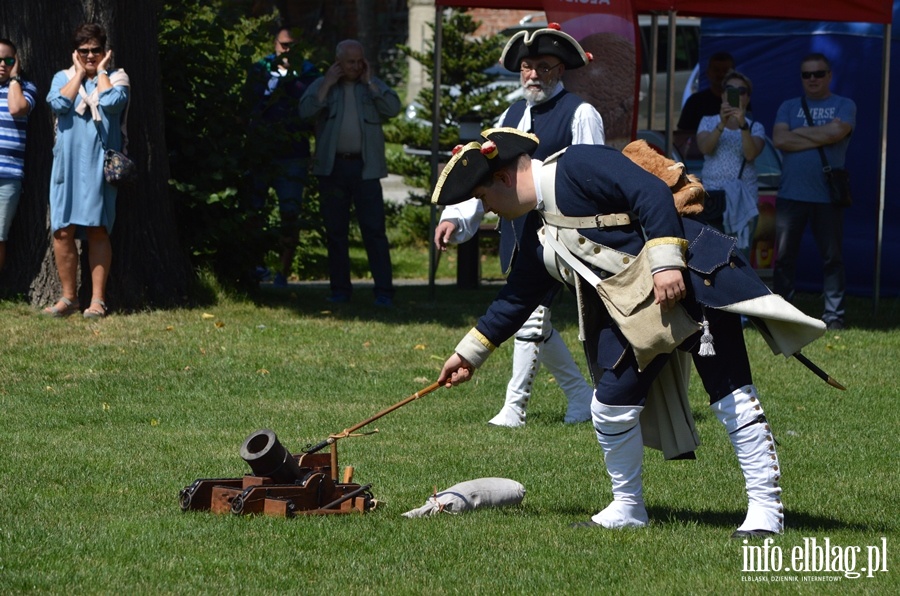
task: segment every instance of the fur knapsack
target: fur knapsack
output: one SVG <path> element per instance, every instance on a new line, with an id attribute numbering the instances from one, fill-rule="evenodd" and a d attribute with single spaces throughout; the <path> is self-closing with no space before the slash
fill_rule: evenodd
<path id="1" fill-rule="evenodd" d="M 682 215 L 697 215 L 703 211 L 706 193 L 702 185 L 697 177 L 686 173 L 684 164 L 665 157 L 643 140 L 636 140 L 627 145 L 621 152 L 644 169 L 662 180 L 672 191 L 677 211 Z"/>

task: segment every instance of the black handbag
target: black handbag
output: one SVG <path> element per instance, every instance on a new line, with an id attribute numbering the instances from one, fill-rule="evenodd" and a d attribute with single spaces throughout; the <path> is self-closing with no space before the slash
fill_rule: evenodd
<path id="1" fill-rule="evenodd" d="M 823 168 L 830 191 L 832 203 L 839 207 L 846 208 L 852 206 L 853 201 L 851 191 L 849 173 L 847 169 L 841 169 Z"/>
<path id="2" fill-rule="evenodd" d="M 721 230 L 723 225 L 723 220 L 726 203 L 726 195 L 724 190 L 707 190 L 704 200 L 703 210 L 696 218 L 709 225 Z"/>
<path id="3" fill-rule="evenodd" d="M 832 204 L 838 207 L 845 208 L 852 206 L 853 200 L 850 185 L 850 178 L 848 170 L 841 168 L 832 168 L 828 162 L 822 147 L 817 147 L 823 167 L 822 169 L 829 191 Z M 802 96 L 801 102 L 807 121 L 810 126 L 814 126 L 805 96 Z"/>
<path id="4" fill-rule="evenodd" d="M 696 218 L 707 224 L 712 226 L 723 232 L 723 221 L 727 200 L 725 190 L 706 190 L 706 194 L 703 211 Z M 741 167 L 737 179 L 740 180 L 746 165 L 746 157 L 742 161 Z"/>

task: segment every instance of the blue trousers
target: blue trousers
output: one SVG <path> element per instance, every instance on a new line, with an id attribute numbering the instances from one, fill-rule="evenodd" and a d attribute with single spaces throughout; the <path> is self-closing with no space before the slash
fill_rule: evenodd
<path id="1" fill-rule="evenodd" d="M 749 360 L 745 345 L 740 315 L 712 309 L 705 309 L 710 328 L 714 336 L 715 356 L 699 356 L 699 333 L 689 338 L 681 348 L 690 351 L 695 367 L 709 397 L 710 404 L 714 403 L 741 387 L 753 383 Z M 634 352 L 629 347 L 622 358 L 612 367 L 604 369 L 596 384 L 596 397 L 603 404 L 617 406 L 643 406 L 652 383 L 669 358 L 670 354 L 659 355 L 642 371 L 638 371 Z M 610 326 L 607 333 L 612 332 L 619 336 L 621 332 Z M 599 341 L 605 341 L 602 332 Z"/>
<path id="2" fill-rule="evenodd" d="M 355 209 L 356 217 L 360 228 L 374 283 L 375 296 L 393 297 L 392 268 L 386 231 L 384 200 L 380 179 L 362 180 L 363 161 L 359 159 L 348 159 L 336 158 L 331 175 L 319 177 L 320 209 L 325 225 L 331 295 L 351 296 L 352 292 L 351 272 L 348 240 L 351 206 Z"/>
<path id="3" fill-rule="evenodd" d="M 269 188 L 274 188 L 278 201 L 280 219 L 283 235 L 293 236 L 293 244 L 297 241 L 296 236 L 299 232 L 299 221 L 305 188 L 308 180 L 308 158 L 277 159 L 271 164 L 272 170 L 264 174 L 256 173 L 253 179 L 253 191 L 251 197 L 251 208 L 257 211 L 263 211 L 266 206 Z"/>
<path id="4" fill-rule="evenodd" d="M 22 181 L 18 179 L 4 178 L 0 178 L 0 242 L 7 242 L 8 236 L 17 207 L 21 193 Z"/>
<path id="5" fill-rule="evenodd" d="M 776 204 L 776 258 L 773 274 L 773 290 L 789 301 L 793 299 L 795 291 L 795 281 L 801 242 L 805 228 L 809 224 L 823 263 L 824 280 L 823 284 L 824 304 L 823 320 L 826 324 L 835 321 L 843 322 L 845 311 L 845 268 L 842 253 L 843 227 L 843 210 L 828 203 L 803 202 L 778 198 Z"/>

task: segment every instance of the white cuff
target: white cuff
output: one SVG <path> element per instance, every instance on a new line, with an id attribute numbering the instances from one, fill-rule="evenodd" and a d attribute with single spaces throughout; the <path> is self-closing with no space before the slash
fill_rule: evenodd
<path id="1" fill-rule="evenodd" d="M 652 239 L 646 243 L 646 248 L 651 270 L 654 272 L 665 269 L 682 268 L 686 267 L 686 263 L 684 255 L 687 245 L 687 241 L 683 239 L 674 237 Z"/>
<path id="2" fill-rule="evenodd" d="M 496 348 L 485 336 L 476 329 L 474 327 L 459 343 L 454 351 L 476 368 L 479 368 L 487 359 Z"/>

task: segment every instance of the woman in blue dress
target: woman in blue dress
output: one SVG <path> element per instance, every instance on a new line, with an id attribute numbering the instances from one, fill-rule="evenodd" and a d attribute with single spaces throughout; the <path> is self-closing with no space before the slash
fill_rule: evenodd
<path id="1" fill-rule="evenodd" d="M 92 287 L 90 305 L 83 312 L 84 318 L 100 318 L 106 315 L 105 291 L 112 255 L 110 235 L 115 217 L 116 187 L 106 183 L 103 174 L 104 146 L 122 151 L 126 139 L 123 131 L 130 90 L 128 77 L 123 70 L 109 70 L 114 53 L 107 46 L 106 32 L 100 25 L 89 23 L 77 27 L 73 40 L 72 67 L 55 73 L 47 100 L 56 120 L 56 137 L 50 187 L 50 213 L 55 261 L 62 288 L 62 295 L 56 304 L 45 309 L 46 314 L 57 317 L 64 317 L 80 311 L 77 289 L 78 251 L 75 237 L 86 239 Z"/>

